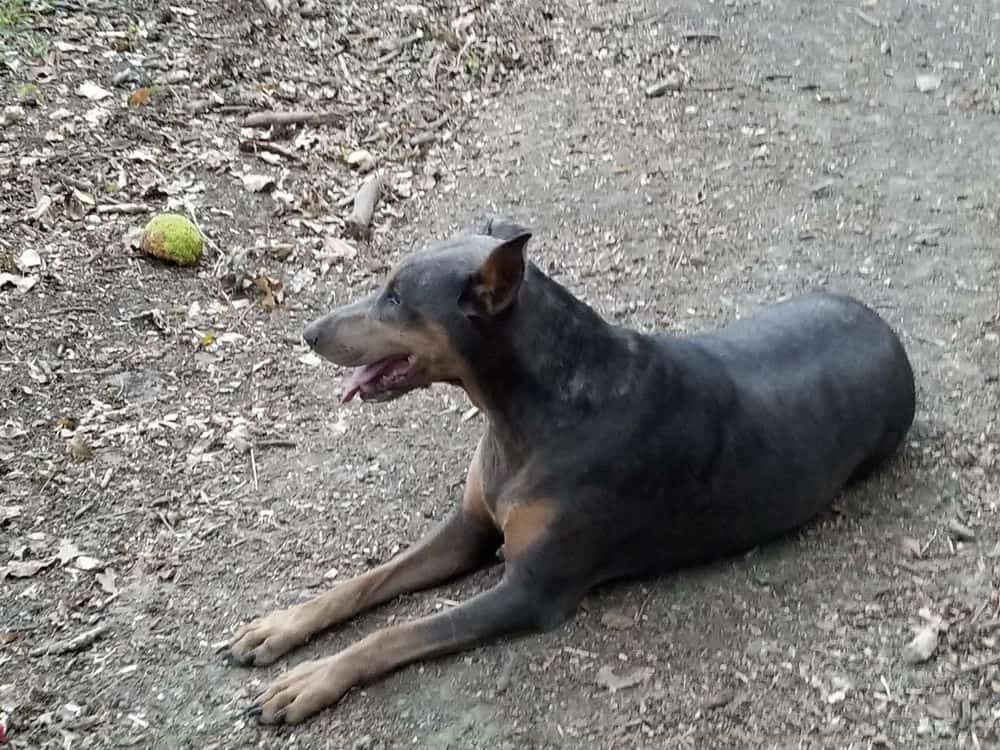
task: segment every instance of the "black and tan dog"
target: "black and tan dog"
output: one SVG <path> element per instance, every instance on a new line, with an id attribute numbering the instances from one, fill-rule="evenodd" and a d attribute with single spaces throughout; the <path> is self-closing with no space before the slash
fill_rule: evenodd
<path id="1" fill-rule="evenodd" d="M 416 660 L 465 649 L 516 631 L 548 629 L 568 619 L 589 588 L 612 579 L 646 575 L 738 553 L 796 529 L 825 508 L 848 481 L 867 474 L 896 451 L 914 419 L 914 380 L 899 338 L 875 312 L 847 297 L 818 293 L 778 304 L 715 333 L 682 338 L 647 335 L 609 324 L 526 259 L 527 230 L 497 218 L 475 233 L 435 245 L 402 260 L 377 292 L 309 324 L 303 336 L 313 349 L 336 364 L 356 367 L 342 399 L 387 400 L 438 381 L 459 385 L 485 414 L 488 425 L 472 460 L 461 507 L 426 537 L 388 562 L 302 604 L 281 610 L 241 627 L 229 643 L 230 656 L 244 665 L 267 665 L 325 629 L 398 595 L 430 587 L 489 563 L 501 547 L 506 568 L 498 585 L 452 609 L 378 631 L 338 654 L 297 666 L 268 688 L 249 709 L 264 722 L 298 722 L 339 700 L 348 690 Z"/>

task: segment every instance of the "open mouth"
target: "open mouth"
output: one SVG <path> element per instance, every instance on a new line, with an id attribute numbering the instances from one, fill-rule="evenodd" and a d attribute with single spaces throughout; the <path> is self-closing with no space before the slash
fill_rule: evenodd
<path id="1" fill-rule="evenodd" d="M 413 354 L 388 357 L 354 369 L 341 398 L 341 404 L 347 404 L 358 394 L 363 400 L 389 400 L 398 396 L 415 387 L 416 358 Z"/>

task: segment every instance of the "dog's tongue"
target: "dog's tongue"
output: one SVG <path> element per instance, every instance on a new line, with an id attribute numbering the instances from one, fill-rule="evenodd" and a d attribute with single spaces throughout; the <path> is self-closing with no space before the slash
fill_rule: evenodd
<path id="1" fill-rule="evenodd" d="M 347 383 L 346 388 L 341 398 L 341 404 L 345 404 L 352 400 L 361 390 L 363 386 L 373 382 L 395 363 L 400 360 L 400 357 L 388 357 L 354 369 Z"/>

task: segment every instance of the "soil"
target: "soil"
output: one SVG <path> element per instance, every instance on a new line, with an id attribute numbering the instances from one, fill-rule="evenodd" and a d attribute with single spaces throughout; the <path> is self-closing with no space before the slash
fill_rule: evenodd
<path id="1" fill-rule="evenodd" d="M 741 0 L 369 3 L 303 3 L 270 11 L 262 3 L 0 2 L 0 274 L 0 485 L 0 723 L 12 748 L 564 748 L 1000 748 L 1000 531 L 997 524 L 1000 378 L 1000 122 L 999 5 L 885 0 L 844 3 Z M 534 229 L 533 259 L 612 321 L 681 334 L 716 326 L 778 299 L 819 286 L 853 294 L 879 310 L 901 334 L 916 370 L 920 409 L 904 453 L 795 537 L 731 561 L 596 591 L 568 625 L 402 670 L 296 728 L 263 728 L 241 713 L 251 695 L 290 665 L 339 649 L 385 624 L 446 606 L 490 585 L 498 569 L 378 608 L 262 670 L 229 666 L 212 649 L 246 619 L 303 598 L 380 562 L 414 541 L 456 503 L 481 421 L 460 392 L 442 385 L 385 405 L 337 406 L 342 372 L 311 357 L 299 336 L 306 321 L 374 286 L 394 260 L 420 242 L 448 235 L 486 210 L 508 213 Z M 135 229 L 168 209 L 194 217 L 209 241 L 199 266 L 179 269 L 146 256 L 134 246 Z M 391 184 L 376 210 L 371 241 L 346 238 L 343 221 L 372 158 Z M 264 110 L 327 112 L 326 122 L 273 128 L 243 128 L 244 116 Z M 910 660 L 913 637 L 936 648 Z M 97 627 L 97 639 L 52 648 Z"/>

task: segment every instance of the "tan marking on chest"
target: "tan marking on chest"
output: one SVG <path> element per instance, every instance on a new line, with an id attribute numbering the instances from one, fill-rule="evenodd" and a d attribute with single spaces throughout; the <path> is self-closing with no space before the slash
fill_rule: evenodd
<path id="1" fill-rule="evenodd" d="M 549 500 L 531 500 L 501 506 L 497 510 L 498 522 L 504 537 L 502 552 L 505 559 L 510 560 L 517 558 L 523 551 L 539 539 L 551 526 L 555 517 L 554 507 Z"/>
<path id="2" fill-rule="evenodd" d="M 480 440 L 473 457 L 468 470 L 462 505 L 464 513 L 484 524 L 495 526 L 498 530 L 501 528 L 497 521 L 494 511 L 488 504 L 485 495 L 481 461 L 483 440 Z"/>

